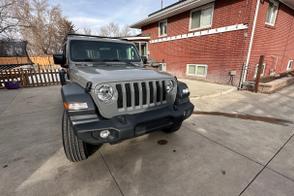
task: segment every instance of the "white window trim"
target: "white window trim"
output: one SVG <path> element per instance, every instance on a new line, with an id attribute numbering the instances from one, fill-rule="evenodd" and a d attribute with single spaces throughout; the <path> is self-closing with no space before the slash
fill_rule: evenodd
<path id="1" fill-rule="evenodd" d="M 206 64 L 187 64 L 186 67 L 186 75 L 189 76 L 200 77 L 205 78 L 207 77 L 208 69 L 208 65 Z M 195 71 L 197 74 L 197 68 L 198 66 L 202 66 L 206 68 L 205 71 L 205 75 L 190 74 L 189 71 L 189 66 L 191 66 L 191 65 L 195 66 Z"/>
<path id="2" fill-rule="evenodd" d="M 148 46 L 148 42 L 146 41 L 134 41 L 135 45 L 136 43 L 139 44 L 139 49 L 138 49 L 140 56 L 142 56 L 141 53 L 142 53 L 141 46 L 142 44 L 146 44 L 146 55 L 142 55 L 148 57 L 149 50 Z"/>
<path id="3" fill-rule="evenodd" d="M 275 26 L 278 15 L 279 9 L 279 1 L 274 0 L 270 0 L 272 3 L 277 4 L 277 8 L 278 6 L 276 13 L 275 12 L 275 17 L 273 23 L 265 22 L 266 25 L 274 27 Z M 266 13 L 267 15 L 267 12 Z"/>
<path id="4" fill-rule="evenodd" d="M 293 65 L 294 67 L 294 60 L 289 60 L 288 63 L 287 67 L 287 71 L 291 71 L 294 70 Z M 292 68 L 290 68 L 290 64 L 292 63 Z"/>
<path id="5" fill-rule="evenodd" d="M 213 23 L 214 9 L 214 3 L 210 4 L 194 9 L 190 11 L 189 26 L 189 31 L 195 31 L 203 29 L 211 28 Z M 194 13 L 194 12 L 208 8 L 211 7 L 212 9 L 211 24 L 206 26 L 196 28 L 192 28 L 192 13 Z"/>
<path id="6" fill-rule="evenodd" d="M 163 37 L 167 36 L 168 27 L 167 26 L 168 26 L 168 22 L 166 18 L 165 20 L 162 20 L 158 22 L 158 37 Z M 166 34 L 162 34 L 161 36 L 160 31 L 160 23 L 162 23 L 165 22 L 167 24 L 166 27 Z"/>
<path id="7" fill-rule="evenodd" d="M 262 67 L 264 67 L 261 74 L 261 77 L 265 76 L 266 64 L 267 63 L 262 64 L 265 65 Z M 258 68 L 259 64 L 256 64 L 254 76 L 254 80 L 257 76 Z"/>

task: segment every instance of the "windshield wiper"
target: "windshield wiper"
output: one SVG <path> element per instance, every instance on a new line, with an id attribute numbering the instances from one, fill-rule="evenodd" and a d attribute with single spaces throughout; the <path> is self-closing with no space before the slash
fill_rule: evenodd
<path id="1" fill-rule="evenodd" d="M 101 61 L 106 62 L 122 62 L 127 64 L 128 65 L 134 66 L 137 67 L 139 66 L 133 62 L 129 60 L 125 60 L 115 59 L 104 59 Z"/>
<path id="2" fill-rule="evenodd" d="M 141 67 L 139 65 L 134 63 L 135 62 L 129 61 L 124 61 L 129 65 L 137 67 Z"/>
<path id="3" fill-rule="evenodd" d="M 123 60 L 115 59 L 104 59 L 101 61 L 106 62 L 121 62 Z"/>
<path id="4" fill-rule="evenodd" d="M 83 62 L 93 62 L 97 60 L 95 59 L 74 59 L 74 61 Z"/>

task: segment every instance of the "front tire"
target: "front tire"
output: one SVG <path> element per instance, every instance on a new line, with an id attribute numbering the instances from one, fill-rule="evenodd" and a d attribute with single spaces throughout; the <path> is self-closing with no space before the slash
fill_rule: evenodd
<path id="1" fill-rule="evenodd" d="M 63 145 L 66 156 L 69 161 L 73 162 L 77 162 L 85 160 L 93 153 L 100 147 L 98 146 L 93 146 L 89 144 L 87 144 L 81 140 L 77 138 L 77 137 L 74 133 L 72 126 L 68 118 L 67 112 L 65 110 L 63 114 L 62 125 L 62 133 Z"/>
<path id="2" fill-rule="evenodd" d="M 177 131 L 181 128 L 182 124 L 182 122 L 178 122 L 176 123 L 170 127 L 166 128 L 163 129 L 163 132 L 168 133 L 173 133 Z"/>

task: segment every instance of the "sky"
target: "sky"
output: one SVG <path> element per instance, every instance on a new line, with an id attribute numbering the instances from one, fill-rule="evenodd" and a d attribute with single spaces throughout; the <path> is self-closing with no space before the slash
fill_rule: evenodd
<path id="1" fill-rule="evenodd" d="M 160 9 L 161 5 L 161 0 L 49 0 L 50 5 L 59 5 L 62 10 L 64 15 L 71 21 L 74 23 L 77 29 L 82 30 L 85 28 L 91 29 L 93 33 L 99 32 L 99 28 L 104 25 L 112 22 L 116 23 L 120 25 L 130 25 L 146 17 L 151 13 Z M 178 0 L 163 0 L 164 7 L 176 2 Z"/>

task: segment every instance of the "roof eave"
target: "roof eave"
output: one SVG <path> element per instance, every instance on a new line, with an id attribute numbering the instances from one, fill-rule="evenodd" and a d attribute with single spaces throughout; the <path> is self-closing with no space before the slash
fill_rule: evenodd
<path id="1" fill-rule="evenodd" d="M 292 9 L 294 10 L 294 1 L 288 0 L 281 0 L 279 1 L 283 3 Z"/>
<path id="2" fill-rule="evenodd" d="M 167 18 L 181 13 L 192 9 L 215 1 L 216 0 L 186 0 L 188 1 L 184 1 L 180 4 L 177 4 L 174 6 L 150 16 L 150 17 L 144 19 L 134 24 L 130 25 L 131 28 L 136 28 L 140 29 L 144 26 Z"/>
<path id="3" fill-rule="evenodd" d="M 147 40 L 147 41 L 151 39 L 149 36 L 135 36 L 131 37 L 132 36 L 128 37 L 125 37 L 123 38 L 129 41 L 134 41 L 143 40 Z"/>

